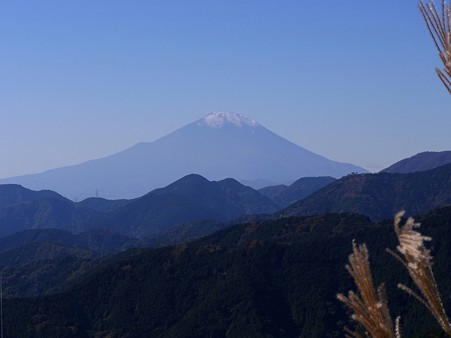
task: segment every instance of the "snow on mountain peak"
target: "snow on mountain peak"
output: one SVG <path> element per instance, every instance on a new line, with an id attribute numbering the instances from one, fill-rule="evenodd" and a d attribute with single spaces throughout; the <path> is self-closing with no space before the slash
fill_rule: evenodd
<path id="1" fill-rule="evenodd" d="M 214 112 L 199 121 L 198 125 L 205 125 L 209 127 L 215 128 L 219 128 L 227 124 L 231 124 L 237 127 L 247 126 L 252 127 L 258 126 L 258 123 L 254 120 L 246 116 L 233 112 Z"/>

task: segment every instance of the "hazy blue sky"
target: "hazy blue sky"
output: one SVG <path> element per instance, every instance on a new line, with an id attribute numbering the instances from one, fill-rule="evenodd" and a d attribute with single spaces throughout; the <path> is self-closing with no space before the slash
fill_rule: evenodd
<path id="1" fill-rule="evenodd" d="M 0 159 L 0 178 L 29 173 L 81 162 L 111 154 L 143 141 L 152 141 L 213 111 L 234 111 L 250 116 L 268 128 L 295 143 L 334 160 L 350 162 L 375 170 L 423 150 L 451 150 L 451 104 L 449 96 L 435 75 L 434 67 L 440 66 L 438 56 L 426 31 L 415 1 L 333 0 L 314 1 L 264 0 L 167 0 L 117 1 L 113 0 L 23 1 L 0 2 Z"/>

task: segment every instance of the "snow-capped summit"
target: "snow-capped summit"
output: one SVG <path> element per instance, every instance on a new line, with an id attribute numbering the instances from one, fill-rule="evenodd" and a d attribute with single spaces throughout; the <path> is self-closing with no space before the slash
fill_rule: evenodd
<path id="1" fill-rule="evenodd" d="M 216 128 L 220 128 L 227 124 L 231 124 L 237 127 L 247 126 L 252 127 L 258 126 L 258 123 L 254 120 L 248 117 L 235 112 L 213 112 L 202 119 L 198 121 L 198 125 L 205 125 L 209 127 Z"/>

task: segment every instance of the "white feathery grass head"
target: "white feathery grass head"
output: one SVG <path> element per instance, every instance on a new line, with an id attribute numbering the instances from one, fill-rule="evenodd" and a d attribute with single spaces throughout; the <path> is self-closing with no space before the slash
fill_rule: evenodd
<path id="1" fill-rule="evenodd" d="M 426 4 L 425 4 L 420 0 L 419 4 L 419 8 L 425 21 L 428 30 L 438 51 L 439 55 L 444 66 L 444 72 L 437 68 L 436 71 L 440 79 L 450 94 L 451 94 L 451 4 L 446 5 L 445 0 L 442 0 L 441 5 L 441 9 L 437 10 L 433 0 Z"/>
<path id="2" fill-rule="evenodd" d="M 420 228 L 420 224 L 415 222 L 413 218 L 408 218 L 404 225 L 400 225 L 404 212 L 402 211 L 397 213 L 394 219 L 394 228 L 400 244 L 397 248 L 402 257 L 390 250 L 387 250 L 407 268 L 411 278 L 420 292 L 419 294 L 403 284 L 398 285 L 399 288 L 413 296 L 425 306 L 434 316 L 444 331 L 451 336 L 451 325 L 448 319 L 439 294 L 432 270 L 432 260 L 431 252 L 425 247 L 424 243 L 431 240 L 431 238 L 423 235 L 414 229 Z"/>
<path id="3" fill-rule="evenodd" d="M 404 225 L 401 228 L 400 224 L 401 220 L 405 213 L 404 211 L 400 211 L 395 215 L 394 226 L 400 245 L 396 248 L 400 253 L 406 256 L 407 262 L 413 269 L 417 268 L 419 264 L 432 265 L 432 257 L 429 250 L 424 247 L 424 242 L 431 241 L 431 237 L 423 236 L 420 232 L 413 230 L 420 227 L 420 223 L 416 223 L 412 217 L 408 218 Z"/>
<path id="4" fill-rule="evenodd" d="M 367 337 L 382 338 L 398 338 L 397 332 L 399 332 L 399 322 L 395 329 L 390 316 L 383 284 L 376 290 L 374 287 L 369 262 L 369 256 L 366 244 L 358 245 L 353 240 L 353 252 L 349 257 L 349 264 L 345 267 L 353 278 L 358 290 L 358 294 L 350 290 L 347 297 L 342 294 L 338 294 L 337 298 L 353 311 L 351 318 L 361 324 L 365 329 Z M 346 337 L 360 338 L 361 335 L 346 328 L 345 327 Z"/>

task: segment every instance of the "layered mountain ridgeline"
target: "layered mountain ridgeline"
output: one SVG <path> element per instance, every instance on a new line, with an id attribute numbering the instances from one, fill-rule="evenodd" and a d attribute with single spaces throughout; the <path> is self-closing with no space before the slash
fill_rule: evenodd
<path id="1" fill-rule="evenodd" d="M 119 200 L 115 201 L 93 198 L 76 203 L 69 200 L 55 193 L 47 191 L 41 192 L 35 192 L 16 185 L 0 186 L 5 188 L 5 192 L 0 191 L 0 200 L 6 201 L 0 207 L 0 237 L 25 229 L 48 228 L 56 228 L 78 232 L 90 229 L 109 228 L 130 236 L 145 236 L 161 231 L 174 224 L 189 223 L 205 219 L 224 220 L 230 220 L 243 214 L 272 213 L 279 209 L 278 205 L 252 188 L 243 185 L 232 179 L 210 182 L 201 176 L 192 174 L 185 177 L 164 188 L 157 189 L 139 198 L 132 200 Z M 33 196 L 14 199 L 10 195 Z"/>
<path id="2" fill-rule="evenodd" d="M 421 171 L 425 171 L 429 170 L 451 163 L 451 151 L 443 151 L 439 152 L 423 152 L 397 162 L 389 167 L 380 172 L 395 173 L 411 173 Z"/>
<path id="3" fill-rule="evenodd" d="M 283 185 L 270 186 L 257 190 L 262 194 L 270 198 L 275 202 L 281 207 L 285 207 L 303 199 L 333 182 L 336 179 L 332 177 L 303 177 L 288 186 Z"/>
<path id="4" fill-rule="evenodd" d="M 53 199 L 66 200 L 65 198 L 55 192 L 49 190 L 35 191 L 21 187 L 20 185 L 12 184 L 5 184 L 0 186 L 0 206 L 15 205 L 21 203 L 27 203 L 41 200 L 46 199 Z"/>
<path id="5" fill-rule="evenodd" d="M 279 209 L 273 201 L 249 187 L 243 185 L 232 178 L 217 182 L 211 182 L 199 175 L 192 174 L 181 179 L 164 188 L 155 190 L 125 206 L 114 211 L 91 225 L 97 227 L 108 227 L 129 235 L 140 237 L 155 233 L 175 224 L 188 223 L 204 219 L 223 220 L 230 220 L 244 214 L 272 213 Z"/>
<path id="6" fill-rule="evenodd" d="M 167 229 L 175 225 L 191 224 L 204 220 L 210 220 L 222 222 L 236 219 L 247 220 L 242 215 L 271 214 L 280 209 L 276 201 L 283 204 L 317 190 L 307 197 L 270 217 L 311 215 L 332 212 L 353 212 L 370 216 L 374 220 L 389 219 L 399 210 L 404 209 L 410 214 L 418 213 L 451 204 L 451 164 L 428 171 L 408 174 L 392 174 L 386 173 L 355 175 L 350 175 L 338 180 L 329 177 L 303 178 L 288 187 L 269 187 L 259 192 L 232 179 L 211 182 L 199 175 L 188 175 L 164 188 L 157 189 L 137 199 L 112 201 L 98 198 L 94 198 L 75 203 L 51 191 L 35 192 L 16 185 L 0 186 L 0 229 L 0 234 L 4 236 L 20 230 L 34 228 L 57 228 L 78 232 L 90 229 L 108 228 L 129 236 L 146 237 L 161 233 L 165 243 L 177 243 L 168 238 Z M 210 230 L 196 230 L 191 226 L 190 233 L 208 234 Z M 250 219 L 260 219 L 252 215 Z"/>
<path id="7" fill-rule="evenodd" d="M 169 239 L 167 229 L 175 225 L 191 224 L 204 220 L 227 222 L 233 219 L 247 220 L 242 215 L 271 214 L 279 210 L 279 206 L 267 196 L 232 179 L 211 182 L 199 175 L 186 176 L 164 188 L 157 189 L 137 199 L 113 201 L 95 198 L 76 203 L 50 191 L 34 192 L 19 186 L 0 186 L 0 202 L 0 234 L 4 236 L 20 230 L 32 228 L 58 228 L 78 232 L 90 229 L 108 228 L 129 236 L 147 237 L 159 234 L 165 243 L 177 243 Z M 408 174 L 391 174 L 387 173 L 356 175 L 349 175 L 336 181 L 326 177 L 301 179 L 288 187 L 270 187 L 261 191 L 280 203 L 286 203 L 314 190 L 320 189 L 307 197 L 270 217 L 311 215 L 332 212 L 353 212 L 368 215 L 374 220 L 389 219 L 399 210 L 403 209 L 412 214 L 451 204 L 451 164 L 428 171 Z M 210 230 L 205 227 L 206 232 L 196 230 L 191 226 L 191 233 L 208 234 Z M 252 215 L 252 219 L 260 219 Z M 187 238 L 193 238 L 190 234 Z"/>
<path id="8" fill-rule="evenodd" d="M 77 203 L 68 200 L 58 194 L 48 191 L 35 192 L 16 185 L 0 186 L 1 197 L 0 212 L 0 223 L 3 234 L 28 227 L 35 228 L 59 225 L 64 228 L 73 231 L 93 228 L 93 230 L 74 233 L 59 229 L 28 229 L 0 239 L 0 265 L 5 281 L 4 291 L 6 295 L 36 295 L 57 291 L 74 282 L 97 267 L 97 257 L 113 254 L 132 247 L 152 247 L 175 244 L 189 241 L 206 235 L 230 225 L 230 222 L 212 221 L 201 221 L 209 216 L 220 218 L 230 218 L 241 213 L 267 211 L 272 212 L 277 209 L 275 203 L 252 189 L 230 179 L 219 182 L 211 182 L 197 175 L 189 175 L 166 188 L 156 191 L 141 199 L 112 201 L 99 198 L 93 198 Z M 119 224 L 118 229 L 129 234 L 133 226 L 140 225 L 142 233 L 148 235 L 140 240 L 130 238 L 110 229 Z M 76 223 L 76 228 L 71 220 L 80 218 L 77 213 L 91 215 L 89 221 Z M 47 213 L 34 206 L 50 205 Z M 119 216 L 119 221 L 127 220 L 122 223 L 109 221 Z M 185 224 L 174 224 L 177 220 Z M 151 224 L 159 225 L 152 229 Z"/>
<path id="9" fill-rule="evenodd" d="M 288 207 L 280 212 L 280 216 L 295 216 L 321 214 L 332 212 L 353 212 L 366 215 L 375 220 L 389 219 L 400 210 L 405 210 L 410 214 L 416 214 L 451 204 L 451 164 L 449 164 L 432 170 L 407 174 L 396 174 L 386 173 L 349 175 L 334 182 L 303 200 Z"/>
<path id="10" fill-rule="evenodd" d="M 80 207 L 75 203 L 52 191 L 33 191 L 18 185 L 0 185 L 0 236 L 4 236 L 27 229 L 37 229 L 48 228 L 69 229 L 73 231 L 80 231 L 85 230 L 86 224 L 101 214 L 96 211 Z"/>
<path id="11" fill-rule="evenodd" d="M 355 288 L 344 267 L 351 248 L 352 239 L 368 243 L 375 283 L 385 282 L 390 306 L 393 316 L 401 315 L 404 337 L 423 337 L 440 332 L 439 327 L 423 307 L 397 289 L 397 283 L 409 281 L 408 276 L 399 263 L 385 252 L 386 247 L 394 248 L 396 244 L 391 224 L 373 224 L 365 217 L 349 214 L 334 214 L 321 216 L 282 219 L 238 225 L 188 245 L 142 251 L 118 260 L 98 271 L 76 287 L 57 295 L 30 299 L 4 299 L 4 326 L 6 336 L 23 337 L 266 337 L 330 337 L 342 335 L 342 327 L 347 321 L 346 312 L 336 299 L 336 293 Z M 434 266 L 439 287 L 444 296 L 451 292 L 451 273 L 448 253 L 451 249 L 451 206 L 421 217 L 424 233 L 433 237 L 433 254 L 436 258 Z M 450 297 L 442 297 L 446 307 L 451 306 Z"/>

